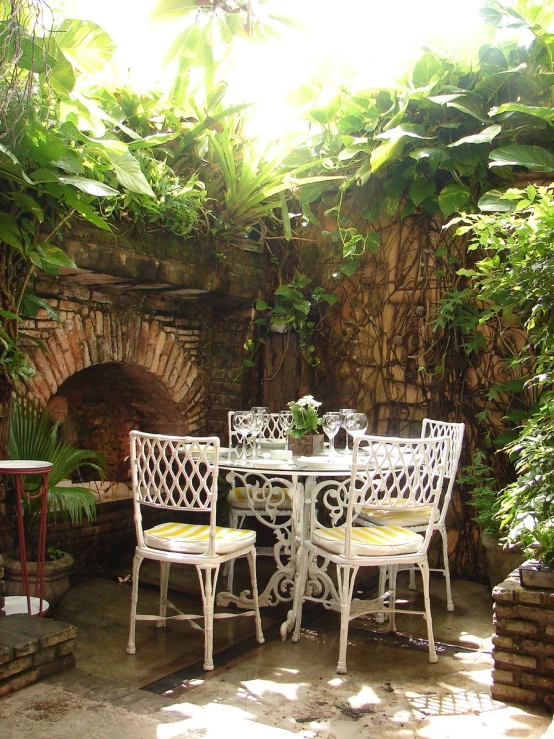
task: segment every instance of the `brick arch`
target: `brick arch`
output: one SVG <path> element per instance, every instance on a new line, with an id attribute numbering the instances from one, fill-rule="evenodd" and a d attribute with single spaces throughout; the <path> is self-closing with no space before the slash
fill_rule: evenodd
<path id="1" fill-rule="evenodd" d="M 126 311 L 120 312 L 84 309 L 76 304 L 76 310 L 59 313 L 60 323 L 36 319 L 30 332 L 40 337 L 42 346 L 34 344 L 28 347 L 28 356 L 37 373 L 29 383 L 29 393 L 45 404 L 55 394 L 62 383 L 74 374 L 90 366 L 108 363 L 125 363 L 138 365 L 154 375 L 189 421 L 190 428 L 197 427 L 203 405 L 204 389 L 199 369 L 194 359 L 200 335 L 199 329 L 180 328 L 157 319 Z"/>

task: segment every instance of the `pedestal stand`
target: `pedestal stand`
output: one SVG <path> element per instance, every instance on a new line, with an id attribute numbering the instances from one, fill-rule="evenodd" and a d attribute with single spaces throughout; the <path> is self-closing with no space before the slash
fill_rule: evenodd
<path id="1" fill-rule="evenodd" d="M 47 611 L 48 605 L 44 598 L 44 571 L 46 528 L 48 481 L 48 477 L 53 465 L 49 462 L 30 460 L 5 460 L 0 462 L 0 474 L 7 475 L 12 475 L 15 481 L 16 501 L 16 516 L 23 590 L 26 599 L 27 613 L 42 616 Z M 23 521 L 23 507 L 21 502 L 25 499 L 29 500 L 40 499 L 39 529 L 37 551 L 37 565 L 34 594 L 35 598 L 31 597 L 27 564 L 27 553 Z M 18 612 L 23 612 L 22 608 L 14 603 L 10 603 L 9 595 L 6 599 L 7 610 L 12 614 L 17 607 Z M 31 487 L 26 487 L 27 478 L 31 476 L 40 477 L 40 483 Z M 38 610 L 36 602 L 38 598 Z"/>

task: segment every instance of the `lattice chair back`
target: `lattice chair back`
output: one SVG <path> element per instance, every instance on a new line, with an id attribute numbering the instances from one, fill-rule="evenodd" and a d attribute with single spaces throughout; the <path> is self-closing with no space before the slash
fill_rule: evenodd
<path id="1" fill-rule="evenodd" d="M 445 422 L 425 418 L 422 423 L 421 438 L 434 438 L 447 436 L 451 439 L 450 451 L 445 472 L 445 478 L 455 477 L 462 450 L 465 426 L 465 423 Z"/>
<path id="2" fill-rule="evenodd" d="M 132 431 L 130 435 L 130 457 L 137 537 L 140 548 L 145 545 L 142 523 L 141 506 L 209 514 L 210 532 L 204 555 L 213 556 L 215 551 L 217 490 L 220 440 L 216 437 L 178 437 Z"/>
<path id="3" fill-rule="evenodd" d="M 285 432 L 280 423 L 280 413 L 268 413 L 266 419 L 265 423 L 261 431 L 259 438 L 271 441 L 283 441 L 286 437 Z M 238 443 L 241 438 L 235 429 L 234 422 L 235 416 L 246 413 L 249 411 L 228 411 L 228 428 L 229 446 L 232 447 Z"/>
<path id="4" fill-rule="evenodd" d="M 351 535 L 353 524 L 362 509 L 369 508 L 412 509 L 429 505 L 429 519 L 420 549 L 421 554 L 426 552 L 432 534 L 443 483 L 450 446 L 450 439 L 446 437 L 411 439 L 375 436 L 363 436 L 355 440 L 352 470 L 344 514 L 346 530 L 344 556 L 348 558 L 353 556 Z M 336 518 L 337 509 L 332 517 Z"/>

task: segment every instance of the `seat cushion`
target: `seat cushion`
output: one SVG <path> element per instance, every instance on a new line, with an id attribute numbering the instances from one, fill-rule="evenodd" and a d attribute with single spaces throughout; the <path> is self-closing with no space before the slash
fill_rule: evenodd
<path id="1" fill-rule="evenodd" d="M 247 510 L 253 508 L 257 510 L 264 510 L 266 507 L 266 500 L 262 497 L 262 491 L 260 491 L 260 499 L 255 498 L 252 489 L 249 485 L 247 488 L 243 487 L 236 487 L 231 489 L 228 496 L 229 505 L 235 508 Z M 287 488 L 282 488 L 274 485 L 271 497 L 271 504 L 278 509 L 290 510 L 292 504 L 291 499 L 291 491 Z M 248 499 L 250 496 L 250 503 Z"/>
<path id="2" fill-rule="evenodd" d="M 207 550 L 210 529 L 208 525 L 185 524 L 171 522 L 158 525 L 143 532 L 146 545 L 153 548 L 189 554 L 202 554 Z M 216 527 L 216 536 L 215 547 L 217 555 L 227 553 L 255 544 L 256 534 L 253 530 Z"/>
<path id="3" fill-rule="evenodd" d="M 390 556 L 414 553 L 418 551 L 423 542 L 423 538 L 420 534 L 398 526 L 371 526 L 352 527 L 352 552 L 359 556 Z M 341 527 L 333 528 L 322 527 L 313 532 L 312 539 L 315 544 L 335 553 L 343 553 L 344 545 L 346 529 Z"/>
<path id="4" fill-rule="evenodd" d="M 403 527 L 427 526 L 432 512 L 432 505 L 409 506 L 403 506 L 379 509 L 369 508 L 363 508 L 358 517 L 373 524 L 382 525 L 391 525 Z M 435 521 L 439 519 L 439 511 L 437 510 Z"/>

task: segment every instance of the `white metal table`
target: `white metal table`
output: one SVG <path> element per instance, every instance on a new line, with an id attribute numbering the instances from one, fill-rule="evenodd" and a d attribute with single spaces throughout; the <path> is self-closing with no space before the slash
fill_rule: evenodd
<path id="1" fill-rule="evenodd" d="M 350 476 L 352 456 L 338 453 L 330 459 L 326 454 L 311 458 L 293 457 L 291 461 L 268 457 L 248 460 L 237 459 L 235 451 L 231 449 L 227 455 L 223 450 L 219 462 L 220 469 L 228 472 L 226 479 L 233 488 L 239 487 L 249 491 L 247 497 L 250 516 L 254 516 L 259 522 L 273 531 L 275 538 L 273 552 L 276 568 L 259 599 L 260 606 L 273 606 L 293 600 L 297 558 L 298 551 L 308 534 L 310 505 L 320 486 L 336 480 L 336 484 Z M 326 570 L 326 562 L 311 572 L 308 584 L 312 592 L 320 592 L 323 596 L 335 587 Z M 220 592 L 217 598 L 218 605 L 225 606 L 232 603 L 241 608 L 252 608 L 252 595 L 250 591 L 244 591 L 238 595 L 231 592 Z M 289 612 L 287 619 L 281 628 L 281 634 L 285 639 L 293 624 L 293 613 Z M 287 494 L 290 498 L 290 506 L 286 507 L 282 505 Z"/>

